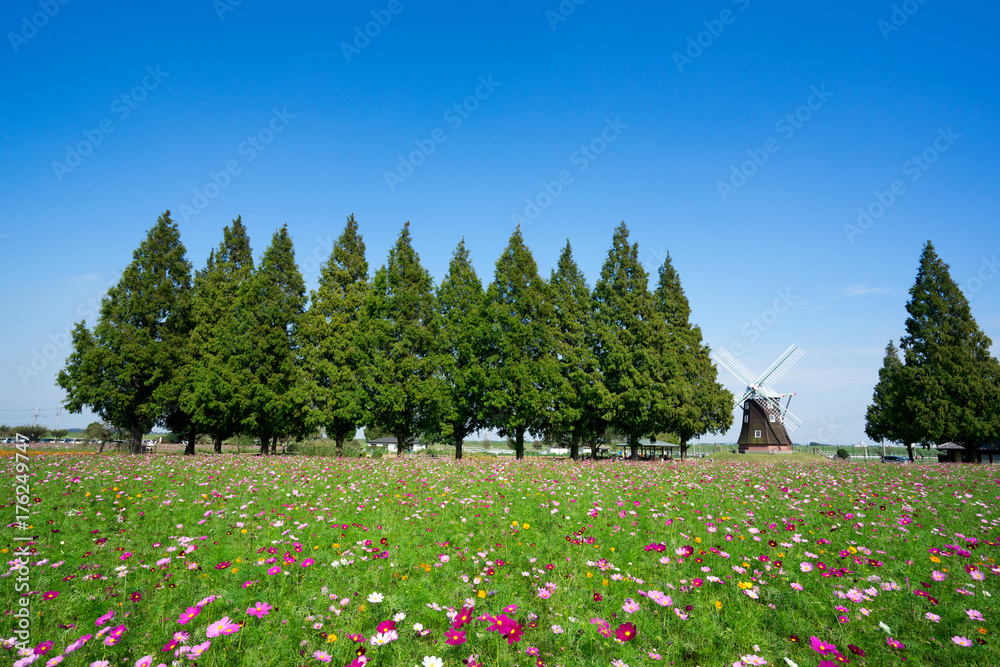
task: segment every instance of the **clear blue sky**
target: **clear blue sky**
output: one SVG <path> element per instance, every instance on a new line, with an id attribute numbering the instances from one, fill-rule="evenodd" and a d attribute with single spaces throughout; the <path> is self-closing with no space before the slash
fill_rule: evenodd
<path id="1" fill-rule="evenodd" d="M 930 238 L 971 300 L 974 317 L 993 340 L 1000 339 L 1000 188 L 998 8 L 983 3 L 907 2 L 884 2 L 772 3 L 722 0 L 684 5 L 644 2 L 433 3 L 407 0 L 341 3 L 190 2 L 152 7 L 142 3 L 12 0 L 0 10 L 0 75 L 3 83 L 0 166 L 0 275 L 4 325 L 0 334 L 0 422 L 24 423 L 36 406 L 50 427 L 63 395 L 53 382 L 69 351 L 63 332 L 88 314 L 162 211 L 171 209 L 194 267 L 200 268 L 229 220 L 242 214 L 258 256 L 276 228 L 287 221 L 310 289 L 348 213 L 355 212 L 375 269 L 407 219 L 424 266 L 440 281 L 454 245 L 464 236 L 481 278 L 487 281 L 518 217 L 541 270 L 547 276 L 567 238 L 591 284 L 597 280 L 616 224 L 625 219 L 652 274 L 669 250 L 709 345 L 733 350 L 752 370 L 761 371 L 792 342 L 807 352 L 775 389 L 798 392 L 790 407 L 806 424 L 792 436 L 797 441 L 858 442 L 885 344 L 902 335 L 907 298 L 923 243 Z M 92 416 L 62 413 L 61 426 L 85 426 Z M 724 370 L 720 376 L 733 391 L 743 388 Z M 873 214 L 858 225 L 859 206 Z"/>

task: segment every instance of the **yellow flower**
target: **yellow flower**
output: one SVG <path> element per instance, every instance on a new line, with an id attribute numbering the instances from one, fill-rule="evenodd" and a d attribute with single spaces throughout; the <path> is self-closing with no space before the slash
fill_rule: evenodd
<path id="1" fill-rule="evenodd" d="M 714 604 L 716 609 L 721 611 L 722 605 L 721 601 L 716 600 Z"/>
<path id="2" fill-rule="evenodd" d="M 236 573 L 238 572 L 238 568 L 236 567 L 232 567 L 230 571 L 235 574 Z"/>
<path id="3" fill-rule="evenodd" d="M 609 584 L 609 583 L 608 579 L 603 579 L 602 583 L 603 583 L 604 586 L 608 586 Z"/>
<path id="4" fill-rule="evenodd" d="M 695 542 L 700 544 L 702 541 L 700 537 L 695 537 Z"/>
<path id="5" fill-rule="evenodd" d="M 935 563 L 940 563 L 941 561 L 939 557 L 932 555 L 931 557 L 930 555 L 930 560 Z"/>
<path id="6" fill-rule="evenodd" d="M 591 578 L 593 577 L 593 573 L 591 572 L 587 572 L 586 574 L 587 578 Z M 6 553 L 6 550 L 5 551 Z"/>
<path id="7" fill-rule="evenodd" d="M 337 635 L 333 634 L 329 634 L 327 638 L 327 642 L 330 643 L 335 642 L 337 639 Z"/>
<path id="8" fill-rule="evenodd" d="M 527 523 L 522 524 L 522 529 L 526 530 L 530 528 L 530 525 Z"/>
<path id="9" fill-rule="evenodd" d="M 851 546 L 849 546 L 848 549 L 849 553 L 854 554 L 858 553 L 857 552 L 857 550 L 855 547 Z"/>
<path id="10" fill-rule="evenodd" d="M 615 548 L 613 547 L 611 547 L 611 551 L 614 552 L 615 550 Z"/>
<path id="11" fill-rule="evenodd" d="M 479 590 L 477 594 L 479 598 L 485 598 L 487 594 L 486 591 L 482 590 Z"/>
<path id="12" fill-rule="evenodd" d="M 245 534 L 247 531 L 247 529 L 243 528 L 245 529 L 241 529 L 241 534 Z"/>

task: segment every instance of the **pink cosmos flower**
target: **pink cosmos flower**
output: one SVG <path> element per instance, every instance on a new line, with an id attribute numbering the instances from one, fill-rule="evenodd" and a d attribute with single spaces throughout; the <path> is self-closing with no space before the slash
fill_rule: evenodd
<path id="1" fill-rule="evenodd" d="M 202 655 L 211 645 L 210 641 L 207 640 L 204 642 L 191 647 L 189 654 L 190 656 L 194 656 L 196 657 Z"/>
<path id="2" fill-rule="evenodd" d="M 904 643 L 891 637 L 887 637 L 887 645 L 893 648 L 901 650 L 905 648 Z"/>
<path id="3" fill-rule="evenodd" d="M 305 558 L 301 563 L 301 567 L 307 567 L 312 566 L 315 562 L 316 561 L 312 558 Z"/>
<path id="4" fill-rule="evenodd" d="M 971 609 L 967 609 L 966 612 L 970 620 L 984 621 L 983 615 L 977 610 Z"/>
<path id="5" fill-rule="evenodd" d="M 115 612 L 109 610 L 106 614 L 99 617 L 95 622 L 95 627 L 99 627 L 110 620 L 114 618 Z"/>
<path id="6" fill-rule="evenodd" d="M 262 618 L 269 614 L 272 608 L 272 606 L 267 603 L 261 602 L 257 602 L 246 610 L 246 614 Z"/>
<path id="7" fill-rule="evenodd" d="M 454 628 L 450 628 L 445 632 L 446 642 L 448 645 L 455 646 L 465 643 L 467 641 L 465 631 Z"/>
<path id="8" fill-rule="evenodd" d="M 332 656 L 324 651 L 318 650 L 313 653 L 313 657 L 317 660 L 321 662 L 331 662 Z"/>
<path id="9" fill-rule="evenodd" d="M 57 591 L 51 590 L 43 594 L 43 601 L 50 601 L 58 597 L 60 593 Z"/>
<path id="10" fill-rule="evenodd" d="M 276 565 L 272 567 L 267 571 L 268 576 L 269 575 L 276 575 L 280 573 L 281 572 L 281 568 Z"/>
<path id="11" fill-rule="evenodd" d="M 152 665 L 153 659 L 151 655 L 147 655 L 137 660 L 134 667 L 149 667 Z"/>
<path id="12" fill-rule="evenodd" d="M 969 639 L 963 636 L 954 636 L 950 639 L 956 644 L 960 646 L 966 647 L 971 646 L 973 642 Z"/>
<path id="13" fill-rule="evenodd" d="M 220 620 L 210 624 L 206 630 L 206 636 L 209 638 L 214 638 L 220 635 L 225 627 L 231 624 L 228 615 Z"/>

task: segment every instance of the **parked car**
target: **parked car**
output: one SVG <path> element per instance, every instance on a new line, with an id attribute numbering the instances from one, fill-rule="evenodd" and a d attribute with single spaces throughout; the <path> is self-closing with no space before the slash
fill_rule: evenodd
<path id="1" fill-rule="evenodd" d="M 891 455 L 887 455 L 882 457 L 882 462 L 891 463 L 910 463 L 909 458 L 904 456 Z"/>

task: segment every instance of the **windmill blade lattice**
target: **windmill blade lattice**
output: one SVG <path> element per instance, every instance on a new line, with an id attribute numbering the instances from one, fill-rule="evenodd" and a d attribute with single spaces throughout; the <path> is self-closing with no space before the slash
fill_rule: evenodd
<path id="1" fill-rule="evenodd" d="M 798 360 L 805 352 L 794 343 L 766 370 L 761 375 L 754 384 L 758 386 L 767 386 L 779 380 Z"/>
<path id="2" fill-rule="evenodd" d="M 734 375 L 749 388 L 752 385 L 756 384 L 756 378 L 748 368 L 734 356 L 724 348 L 720 348 L 712 355 L 717 361 Z M 743 403 L 740 399 L 739 403 Z"/>

